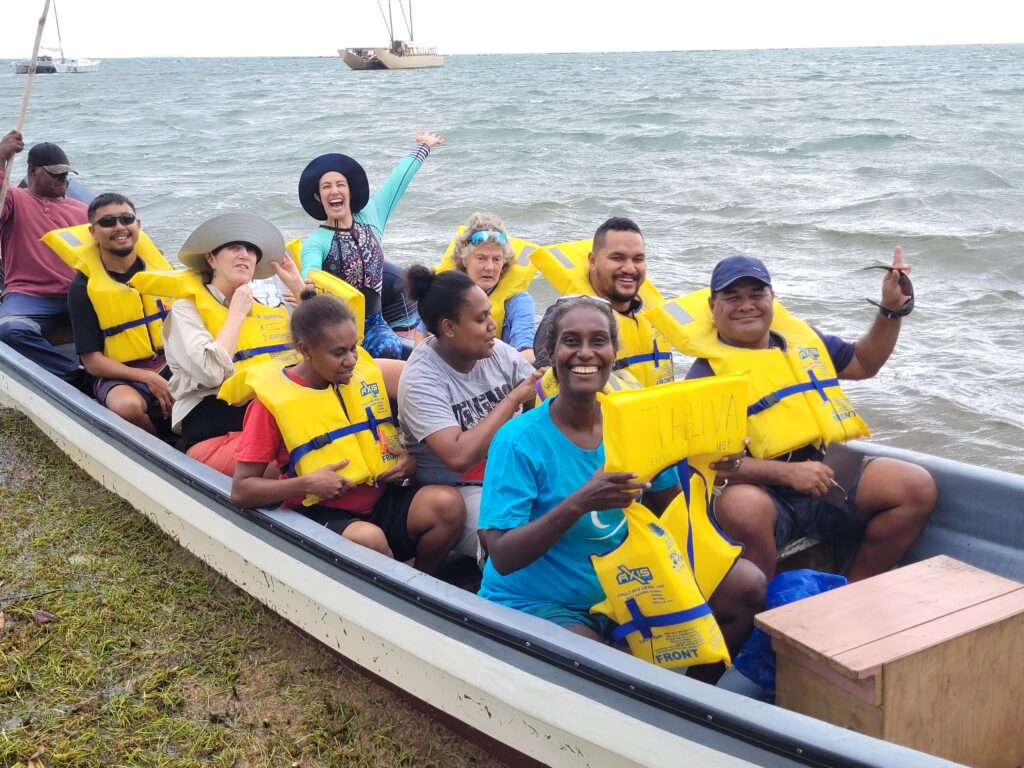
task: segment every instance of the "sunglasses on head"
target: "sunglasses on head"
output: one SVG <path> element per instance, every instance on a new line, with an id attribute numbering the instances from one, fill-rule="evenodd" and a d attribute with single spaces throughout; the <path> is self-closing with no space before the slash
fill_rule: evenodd
<path id="1" fill-rule="evenodd" d="M 469 244 L 477 245 L 489 242 L 495 242 L 503 245 L 507 243 L 507 236 L 503 232 L 495 230 L 481 230 L 473 233 L 469 239 Z"/>
<path id="2" fill-rule="evenodd" d="M 124 226 L 129 226 L 137 221 L 137 216 L 133 213 L 126 213 L 116 215 L 110 215 L 99 218 L 94 223 L 96 225 L 106 229 L 115 227 L 118 222 Z"/>

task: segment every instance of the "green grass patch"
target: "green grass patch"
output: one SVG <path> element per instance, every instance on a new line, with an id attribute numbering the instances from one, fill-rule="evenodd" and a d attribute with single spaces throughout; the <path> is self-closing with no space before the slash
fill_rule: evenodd
<path id="1" fill-rule="evenodd" d="M 0 408 L 0 709 L 0 766 L 120 767 L 353 766 L 499 766 L 481 751 L 415 711 L 390 692 L 366 680 L 179 547 L 130 506 L 92 481 L 20 414 Z"/>

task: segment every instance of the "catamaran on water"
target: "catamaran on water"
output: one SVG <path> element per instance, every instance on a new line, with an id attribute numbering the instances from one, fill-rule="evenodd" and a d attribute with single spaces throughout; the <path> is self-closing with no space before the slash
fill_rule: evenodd
<path id="1" fill-rule="evenodd" d="M 101 60 L 85 58 L 65 58 L 55 0 L 52 4 L 54 18 L 58 37 L 58 48 L 47 48 L 53 53 L 59 52 L 59 60 L 51 55 L 44 55 L 37 58 L 34 69 L 32 59 L 17 60 L 11 63 L 12 68 L 16 74 L 28 74 L 32 72 L 38 74 L 88 73 L 98 71 Z"/>
<path id="2" fill-rule="evenodd" d="M 392 4 L 389 0 L 387 14 L 378 0 L 378 5 L 387 28 L 390 41 L 388 47 L 371 47 L 339 49 L 339 56 L 353 70 L 396 69 L 410 69 L 436 67 L 444 65 L 444 57 L 437 54 L 436 49 L 432 47 L 419 47 L 412 44 L 413 36 L 413 21 L 411 0 L 407 3 L 408 9 L 399 0 L 398 5 L 405 21 L 409 36 L 409 41 L 395 39 Z"/>

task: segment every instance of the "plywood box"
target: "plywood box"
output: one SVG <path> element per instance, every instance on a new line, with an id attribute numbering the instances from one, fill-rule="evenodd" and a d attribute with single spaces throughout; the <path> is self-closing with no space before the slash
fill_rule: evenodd
<path id="1" fill-rule="evenodd" d="M 760 614 L 755 623 L 771 635 L 778 660 L 776 687 L 779 706 L 964 764 L 989 768 L 1017 768 L 1024 765 L 1024 585 L 946 557 L 937 557 Z"/>

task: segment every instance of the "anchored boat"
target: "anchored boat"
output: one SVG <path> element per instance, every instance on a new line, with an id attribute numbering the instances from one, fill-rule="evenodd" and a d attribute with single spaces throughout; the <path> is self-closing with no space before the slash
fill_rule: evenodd
<path id="1" fill-rule="evenodd" d="M 302 630 L 371 675 L 428 706 L 447 723 L 514 765 L 595 766 L 947 766 L 953 764 L 686 678 L 575 635 L 543 620 L 500 606 L 350 542 L 294 512 L 282 509 L 238 509 L 229 503 L 229 478 L 173 450 L 156 438 L 113 416 L 108 410 L 0 343 L 0 404 L 21 410 L 96 480 L 131 503 L 189 551 Z M 858 444 L 871 454 L 897 457 L 927 466 L 939 484 L 940 503 L 909 559 L 916 561 L 942 553 L 1010 578 L 1024 580 L 1024 521 L 1019 514 L 1024 477 L 890 448 Z"/>
<path id="2" fill-rule="evenodd" d="M 408 28 L 409 41 L 395 39 L 392 5 L 389 0 L 387 15 L 378 1 L 378 5 L 388 32 L 390 42 L 388 47 L 353 48 L 339 49 L 339 54 L 343 61 L 353 70 L 398 69 L 411 69 L 437 67 L 444 65 L 444 57 L 437 54 L 436 49 L 432 47 L 418 47 L 413 44 L 413 25 L 411 0 L 408 1 L 408 11 L 399 0 L 398 5 Z"/>

